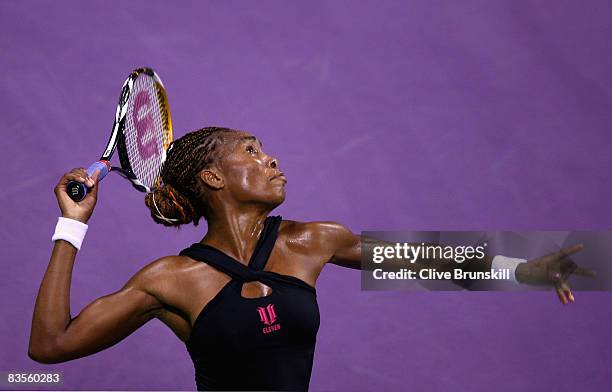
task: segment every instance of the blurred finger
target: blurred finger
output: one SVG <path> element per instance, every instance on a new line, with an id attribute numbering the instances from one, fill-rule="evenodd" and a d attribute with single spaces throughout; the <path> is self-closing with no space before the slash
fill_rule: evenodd
<path id="1" fill-rule="evenodd" d="M 571 255 L 576 253 L 580 251 L 584 248 L 584 244 L 578 244 L 562 249 L 558 252 L 557 252 L 560 257 Z"/>
<path id="2" fill-rule="evenodd" d="M 578 267 L 574 270 L 573 274 L 576 275 L 584 277 L 594 277 L 598 274 L 594 271 L 586 268 Z"/>
<path id="3" fill-rule="evenodd" d="M 563 291 L 559 285 L 556 285 L 555 288 L 556 291 L 559 299 L 562 304 L 567 304 L 567 301 L 565 295 Z"/>
<path id="4" fill-rule="evenodd" d="M 566 299 L 570 302 L 574 302 L 574 297 L 569 286 L 566 282 L 563 282 L 560 284 L 560 288 L 565 296 Z"/>

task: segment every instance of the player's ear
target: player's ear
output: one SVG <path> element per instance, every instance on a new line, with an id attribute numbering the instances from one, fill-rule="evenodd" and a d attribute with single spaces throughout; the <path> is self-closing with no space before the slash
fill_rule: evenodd
<path id="1" fill-rule="evenodd" d="M 216 170 L 212 168 L 206 169 L 201 171 L 199 175 L 204 184 L 209 187 L 216 190 L 222 189 L 224 186 L 224 180 L 220 173 Z"/>

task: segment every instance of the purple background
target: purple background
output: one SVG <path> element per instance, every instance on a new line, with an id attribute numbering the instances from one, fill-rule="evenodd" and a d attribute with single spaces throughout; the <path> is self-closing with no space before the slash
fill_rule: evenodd
<path id="1" fill-rule="evenodd" d="M 25 356 L 33 304 L 52 246 L 50 239 L 58 212 L 52 189 L 63 171 L 86 165 L 99 156 L 110 129 L 121 84 L 132 68 L 146 64 L 157 70 L 167 86 L 177 137 L 204 125 L 220 125 L 252 131 L 264 141 L 266 151 L 277 156 L 288 177 L 288 199 L 276 212 L 291 220 L 337 220 L 355 230 L 609 229 L 612 212 L 610 111 L 611 107 L 610 1 L 472 1 L 196 2 L 179 6 L 166 2 L 30 2 L 0 1 L 0 115 L 4 130 L 3 189 L 0 193 L 3 275 L 1 290 L 0 371 L 61 369 L 65 376 L 64 389 L 194 389 L 193 369 L 183 344 L 161 323 L 154 320 L 120 344 L 94 356 L 55 366 L 38 365 Z M 319 279 L 318 290 L 322 319 L 311 385 L 313 390 L 372 390 L 384 388 L 424 391 L 607 390 L 612 379 L 612 304 L 609 293 L 577 293 L 575 305 L 562 308 L 552 292 L 360 292 L 359 272 L 330 266 Z M 117 290 L 138 268 L 160 256 L 174 253 L 203 236 L 205 227 L 174 230 L 155 225 L 144 208 L 143 197 L 118 176 L 109 176 L 101 186 L 99 203 L 74 271 L 72 290 L 73 315 L 95 298 Z"/>

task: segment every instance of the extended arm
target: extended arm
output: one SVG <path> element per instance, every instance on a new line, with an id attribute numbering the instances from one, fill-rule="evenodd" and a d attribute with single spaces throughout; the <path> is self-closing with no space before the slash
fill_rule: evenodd
<path id="1" fill-rule="evenodd" d="M 583 246 L 578 244 L 518 265 L 516 272 L 516 278 L 518 282 L 533 285 L 544 285 L 554 287 L 560 301 L 564 304 L 575 301 L 567 282 L 567 280 L 571 274 L 587 277 L 595 277 L 595 272 L 577 266 L 569 257 L 571 255 L 582 250 Z M 362 269 L 361 255 L 367 248 L 379 245 L 386 245 L 384 241 L 371 238 L 361 238 L 342 225 L 334 222 L 321 222 L 317 224 L 333 248 L 332 255 L 329 262 L 340 266 L 357 269 Z M 454 268 L 472 271 L 490 271 L 493 258 L 487 255 L 482 260 L 475 262 L 466 261 L 462 263 L 456 263 L 443 258 L 436 258 L 418 259 L 413 263 L 406 260 L 394 260 L 387 264 L 386 270 L 390 264 L 393 269 L 405 268 L 417 272 L 425 268 L 434 268 L 439 271 L 447 271 Z M 373 263 L 367 263 L 365 267 L 371 267 Z M 462 282 L 454 282 L 462 286 Z"/>
<path id="2" fill-rule="evenodd" d="M 348 229 L 342 225 L 331 222 L 324 223 L 329 232 L 329 236 L 337 238 L 333 242 L 338 244 L 333 257 L 328 262 L 352 269 L 372 268 L 376 264 L 368 263 L 362 265 L 361 258 L 362 251 L 371 251 L 376 246 L 387 246 L 395 244 L 381 240 L 365 236 L 359 236 L 354 234 Z M 385 270 L 390 270 L 404 268 L 417 272 L 425 268 L 434 268 L 439 271 L 449 271 L 455 268 L 473 271 L 485 271 L 490 270 L 493 257 L 486 256 L 477 262 L 470 262 L 456 263 L 449 259 L 438 257 L 420 258 L 411 263 L 406 259 L 394 259 L 385 264 Z M 409 244 L 410 245 L 419 246 L 421 243 Z M 440 245 L 426 243 L 423 245 Z"/>

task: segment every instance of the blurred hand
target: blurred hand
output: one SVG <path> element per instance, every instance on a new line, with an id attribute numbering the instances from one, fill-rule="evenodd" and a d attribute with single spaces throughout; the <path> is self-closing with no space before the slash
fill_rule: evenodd
<path id="1" fill-rule="evenodd" d="M 561 303 L 566 304 L 574 301 L 574 297 L 567 282 L 567 280 L 571 274 L 586 277 L 595 277 L 595 272 L 578 266 L 569 256 L 578 252 L 584 248 L 583 244 L 578 244 L 547 255 L 531 260 L 526 263 L 519 264 L 516 271 L 516 277 L 519 282 L 534 285 L 545 285 L 554 287 Z"/>
<path id="2" fill-rule="evenodd" d="M 97 199 L 99 171 L 94 172 L 91 179 L 84 168 L 76 168 L 62 176 L 54 191 L 61 211 L 62 217 L 73 219 L 85 223 L 87 223 L 93 212 Z M 82 183 L 89 188 L 86 196 L 82 201 L 78 202 L 73 201 L 69 196 L 66 190 L 69 181 L 76 181 Z"/>

